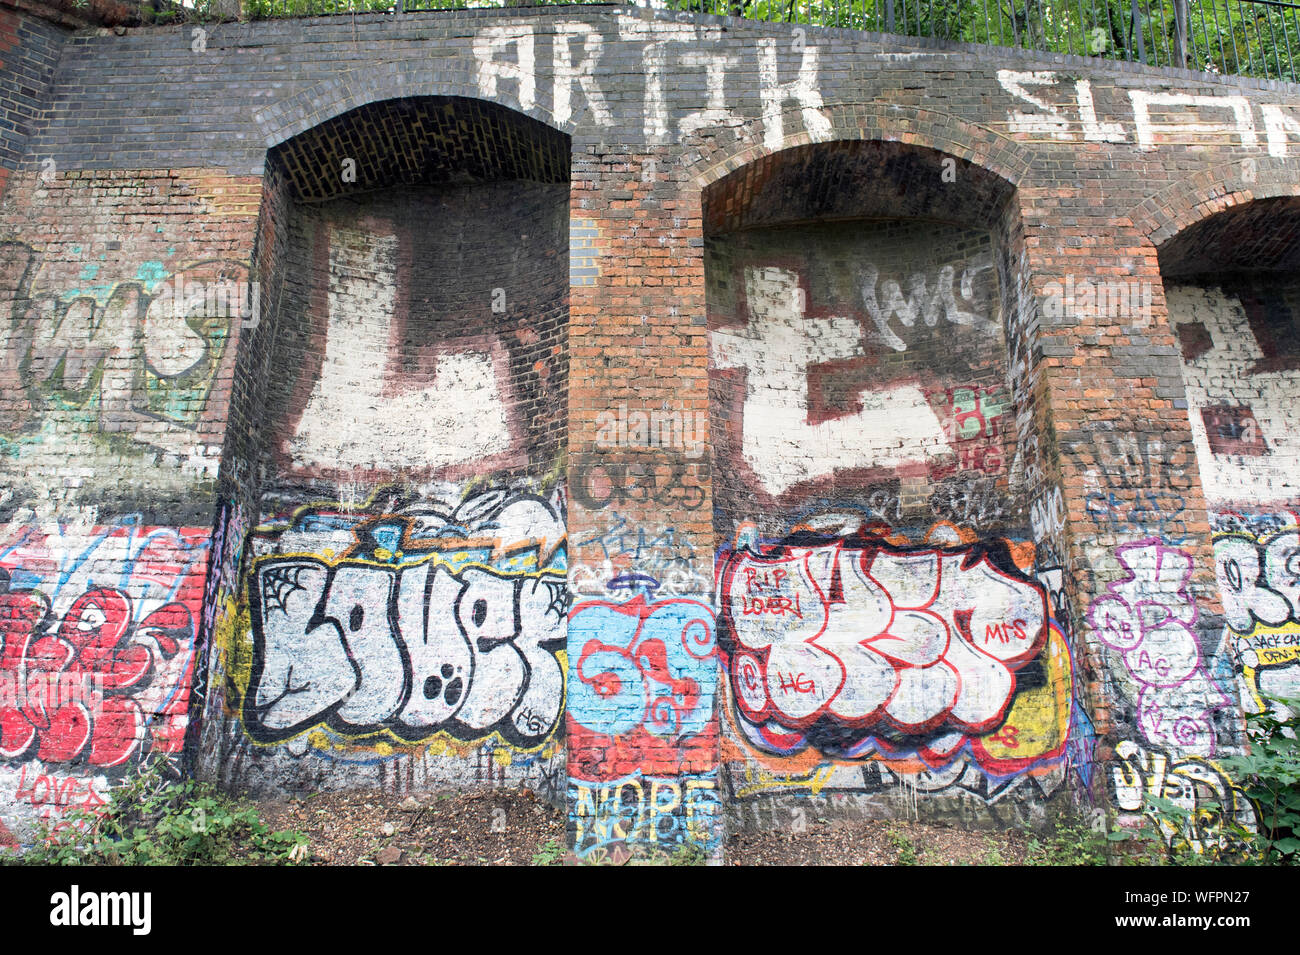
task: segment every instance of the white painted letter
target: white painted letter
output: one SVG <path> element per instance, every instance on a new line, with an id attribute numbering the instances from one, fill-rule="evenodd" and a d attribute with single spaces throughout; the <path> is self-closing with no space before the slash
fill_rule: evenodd
<path id="1" fill-rule="evenodd" d="M 493 27 L 482 30 L 473 40 L 473 52 L 479 62 L 478 73 L 478 84 L 480 92 L 485 98 L 496 98 L 498 77 L 513 80 L 518 83 L 518 101 L 521 109 L 527 110 L 533 108 L 535 101 L 534 41 L 532 28 L 525 26 Z M 495 51 L 515 43 L 517 52 L 517 62 L 500 62 L 494 59 Z"/>
<path id="2" fill-rule="evenodd" d="M 775 38 L 766 38 L 759 41 L 759 65 L 760 91 L 765 129 L 764 145 L 773 150 L 781 148 L 784 141 L 782 105 L 789 98 L 799 103 L 806 131 L 814 141 L 824 141 L 830 137 L 832 129 L 830 121 L 820 110 L 824 103 L 817 87 L 819 54 L 816 46 L 810 45 L 804 49 L 797 79 L 783 85 L 779 81 Z"/>

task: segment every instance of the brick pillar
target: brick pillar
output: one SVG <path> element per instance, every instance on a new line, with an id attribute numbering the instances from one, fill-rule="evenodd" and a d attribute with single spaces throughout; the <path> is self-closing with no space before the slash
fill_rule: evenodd
<path id="1" fill-rule="evenodd" d="M 570 825 L 573 847 L 582 857 L 721 849 L 717 778 L 716 662 L 710 590 L 713 549 L 708 444 L 708 356 L 699 196 L 659 154 L 600 154 L 576 144 L 571 230 L 574 264 L 570 311 L 569 497 L 570 583 L 575 592 L 568 637 L 568 760 Z"/>

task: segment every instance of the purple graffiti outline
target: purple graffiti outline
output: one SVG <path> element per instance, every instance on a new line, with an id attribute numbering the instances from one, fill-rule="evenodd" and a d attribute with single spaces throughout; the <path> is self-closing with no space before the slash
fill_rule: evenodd
<path id="1" fill-rule="evenodd" d="M 1140 688 L 1135 703 L 1139 728 L 1148 741 L 1177 744 L 1193 755 L 1213 756 L 1217 746 L 1217 736 L 1210 715 L 1232 703 L 1206 670 L 1195 626 L 1200 616 L 1197 601 L 1186 589 L 1193 572 L 1193 560 L 1186 552 L 1155 536 L 1116 547 L 1114 556 L 1128 576 L 1107 585 L 1108 592 L 1094 600 L 1088 611 L 1088 624 L 1106 646 L 1122 654 L 1127 673 Z M 1168 682 L 1154 682 L 1137 671 L 1129 655 L 1140 651 L 1150 635 L 1171 626 L 1182 629 L 1194 657 L 1185 674 Z M 1217 699 L 1204 696 L 1200 717 L 1175 716 L 1170 730 L 1161 730 L 1163 696 L 1184 687 L 1195 680 L 1198 685 L 1184 695 L 1191 696 L 1198 690 L 1212 689 Z M 1198 737 L 1185 738 L 1188 731 L 1208 734 L 1204 753 L 1195 752 L 1200 745 Z M 1150 552 L 1155 565 L 1129 557 L 1136 552 Z M 1119 605 L 1119 629 L 1114 626 L 1108 608 Z M 1174 598 L 1181 602 L 1182 615 L 1170 606 Z M 1146 615 L 1154 608 L 1163 613 L 1157 620 Z M 1155 726 L 1148 726 L 1153 709 L 1156 717 Z M 1143 655 L 1150 659 L 1150 649 Z"/>

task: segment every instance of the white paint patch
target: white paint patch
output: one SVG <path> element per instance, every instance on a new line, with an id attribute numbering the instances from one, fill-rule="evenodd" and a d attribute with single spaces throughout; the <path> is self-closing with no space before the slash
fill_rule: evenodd
<path id="1" fill-rule="evenodd" d="M 1168 144 L 1238 145 L 1248 149 L 1261 149 L 1252 103 L 1243 96 L 1200 95 L 1177 92 L 1127 91 L 1132 116 L 1116 117 L 1117 121 L 1101 120 L 1090 81 L 1050 71 L 999 70 L 997 80 L 1019 107 L 1007 112 L 1008 129 L 1012 134 L 1035 138 L 1045 136 L 1062 141 L 1125 142 L 1134 138 L 1144 151 Z M 1290 104 L 1258 104 L 1270 157 L 1287 158 L 1292 144 L 1300 141 L 1300 120 Z M 1120 92 L 1111 87 L 1107 95 L 1113 100 Z M 1224 122 L 1223 110 L 1231 111 L 1231 121 Z M 1209 119 L 1202 115 L 1205 110 L 1216 111 Z M 1033 106 L 1033 111 L 1025 110 L 1021 103 Z"/>
<path id="2" fill-rule="evenodd" d="M 1050 71 L 1032 72 L 1000 70 L 997 75 L 1000 84 L 1013 96 L 1036 107 L 1039 113 L 1028 113 L 1021 111 L 1012 111 L 1008 113 L 1010 132 L 1034 135 L 1047 135 L 1057 139 L 1071 139 L 1070 122 L 1059 109 L 1033 94 L 1026 88 L 1052 85 L 1056 84 L 1056 74 Z"/>
<path id="3" fill-rule="evenodd" d="M 1168 286 L 1166 292 L 1170 321 L 1174 326 L 1199 321 L 1208 331 L 1214 347 L 1191 361 L 1181 360 L 1192 433 L 1207 501 L 1222 503 L 1249 500 L 1262 504 L 1294 500 L 1300 493 L 1300 407 L 1295 399 L 1300 392 L 1300 371 L 1254 372 L 1254 367 L 1264 356 L 1250 328 L 1246 314 L 1239 301 L 1218 288 Z M 1266 455 L 1212 454 L 1201 409 L 1216 405 L 1249 406 L 1270 452 Z"/>
<path id="4" fill-rule="evenodd" d="M 746 288 L 750 317 L 745 328 L 714 331 L 711 335 L 711 362 L 717 367 L 748 369 L 742 453 L 768 492 L 777 496 L 797 484 L 849 468 L 887 468 L 953 455 L 939 422 L 920 389 L 910 385 L 860 392 L 861 412 L 812 425 L 808 422 L 808 367 L 814 364 L 863 355 L 863 335 L 860 325 L 850 318 L 806 319 L 796 273 L 781 268 L 747 268 Z"/>
<path id="5" fill-rule="evenodd" d="M 432 386 L 385 395 L 385 383 L 398 376 L 389 373 L 390 327 L 396 304 L 396 237 L 335 227 L 330 234 L 329 320 L 323 365 L 294 436 L 285 447 L 296 467 L 376 470 L 440 468 L 510 451 L 512 444 L 503 397 L 499 392 L 492 357 L 481 351 L 439 355 Z"/>
<path id="6" fill-rule="evenodd" d="M 1076 90 L 1076 98 L 1085 140 L 1103 142 L 1123 142 L 1126 138 L 1122 126 L 1118 123 L 1104 123 L 1098 121 L 1090 80 L 1077 80 L 1075 84 Z"/>
<path id="7" fill-rule="evenodd" d="M 703 67 L 706 72 L 707 104 L 706 109 L 689 113 L 679 123 L 679 132 L 684 136 L 701 129 L 729 125 L 736 122 L 735 114 L 726 106 L 725 78 L 727 71 L 735 68 L 740 62 L 738 57 L 697 51 L 686 51 L 680 58 L 684 65 L 696 68 Z"/>
<path id="8" fill-rule="evenodd" d="M 1286 113 L 1281 105 L 1265 104 L 1261 106 L 1269 153 L 1272 157 L 1285 158 L 1288 154 L 1288 136 L 1300 141 L 1300 119 Z"/>
<path id="9" fill-rule="evenodd" d="M 671 43 L 698 45 L 716 43 L 721 39 L 721 31 L 717 28 L 697 29 L 694 25 L 644 21 L 640 18 L 621 15 L 618 19 L 620 39 L 625 42 L 642 44 L 642 71 L 645 78 L 643 105 L 644 129 L 646 138 L 653 141 L 662 141 L 668 136 L 670 129 L 664 89 L 664 77 L 668 63 L 667 45 Z M 712 92 L 710 92 L 710 107 L 714 106 Z"/>

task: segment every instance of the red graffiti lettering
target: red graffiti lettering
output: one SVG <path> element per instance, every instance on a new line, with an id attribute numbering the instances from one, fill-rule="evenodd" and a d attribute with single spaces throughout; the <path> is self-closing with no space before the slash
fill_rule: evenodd
<path id="1" fill-rule="evenodd" d="M 1012 749 L 1019 747 L 1018 737 L 1018 728 L 1010 725 L 1006 725 L 997 732 L 989 737 L 991 741 Z"/>
<path id="2" fill-rule="evenodd" d="M 1025 640 L 1025 631 L 1026 621 L 1022 619 L 1017 619 L 1010 623 L 991 624 L 986 626 L 984 640 L 986 644 L 993 640 L 1003 644 Z"/>
<path id="3" fill-rule="evenodd" d="M 779 674 L 779 688 L 782 692 L 791 693 L 809 694 L 815 692 L 815 682 L 800 671 L 795 677 L 788 674 Z"/>

